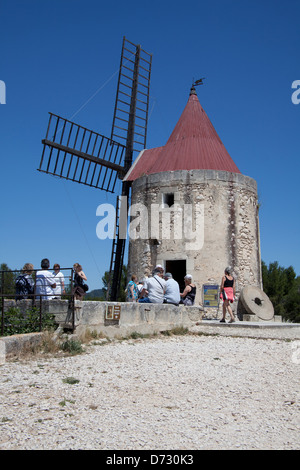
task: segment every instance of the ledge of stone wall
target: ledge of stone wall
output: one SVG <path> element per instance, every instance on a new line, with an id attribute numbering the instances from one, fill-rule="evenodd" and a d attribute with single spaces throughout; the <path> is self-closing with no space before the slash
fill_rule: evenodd
<path id="1" fill-rule="evenodd" d="M 26 334 L 15 335 L 4 337 L 0 337 L 0 365 L 5 363 L 6 359 L 17 356 L 25 350 L 29 350 L 32 349 L 40 343 L 44 333 L 28 333 Z"/>
<path id="2" fill-rule="evenodd" d="M 86 329 L 93 329 L 100 333 L 120 331 L 140 331 L 144 329 L 148 333 L 154 332 L 164 329 L 171 329 L 176 326 L 188 326 L 197 321 L 201 321 L 204 312 L 202 306 L 196 306 L 186 307 L 183 305 L 177 306 L 169 304 L 150 304 L 123 302 L 117 302 L 83 301 L 75 300 L 75 306 L 74 310 L 75 320 L 74 324 L 77 332 Z M 68 300 L 63 300 L 53 299 L 53 300 L 42 300 L 42 314 L 47 314 L 54 315 L 56 323 L 60 326 L 70 326 L 72 322 L 72 311 Z M 23 300 L 18 302 L 12 301 L 5 301 L 5 310 L 13 306 L 18 307 L 26 316 L 26 311 L 31 305 L 31 301 Z M 113 318 L 113 312 L 118 313 L 118 318 Z M 111 318 L 108 314 L 109 309 L 111 309 L 112 314 Z"/>
<path id="3" fill-rule="evenodd" d="M 83 301 L 75 301 L 75 319 L 76 333 L 81 334 L 87 329 L 101 333 L 109 337 L 126 336 L 133 332 L 137 332 L 143 334 L 151 334 L 181 326 L 188 327 L 202 319 L 203 311 L 201 307 L 190 307 L 161 304 L 152 304 L 130 303 Z M 119 312 L 119 318 L 113 318 L 114 311 L 118 315 Z M 112 318 L 109 318 L 108 310 L 110 309 L 112 313 Z"/>
<path id="4" fill-rule="evenodd" d="M 125 335 L 134 331 L 147 334 L 174 328 L 176 326 L 189 326 L 197 321 L 201 321 L 203 314 L 203 308 L 199 306 L 186 307 L 182 305 L 178 306 L 168 304 L 148 304 L 124 302 L 116 302 L 84 301 L 75 300 L 75 324 L 76 333 L 81 334 L 87 329 L 110 336 Z M 72 311 L 70 308 L 68 300 L 60 300 L 54 299 L 42 301 L 42 312 L 46 314 L 54 315 L 56 323 L 62 327 L 70 327 L 72 322 Z M 112 312 L 120 313 L 118 318 L 109 318 L 108 311 L 110 308 Z M 21 301 L 16 304 L 25 310 L 26 305 L 22 306 L 21 303 L 27 301 Z"/>

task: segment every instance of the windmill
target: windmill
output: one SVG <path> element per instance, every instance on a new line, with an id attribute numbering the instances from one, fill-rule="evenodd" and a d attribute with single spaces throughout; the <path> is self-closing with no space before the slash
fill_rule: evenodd
<path id="1" fill-rule="evenodd" d="M 123 40 L 111 135 L 107 137 L 86 128 L 60 116 L 50 113 L 46 137 L 42 140 L 43 148 L 40 164 L 38 171 L 53 175 L 111 193 L 115 192 L 116 183 L 119 178 L 121 181 L 133 163 L 134 156 L 146 147 L 147 125 L 148 121 L 150 81 L 152 61 L 152 55 L 143 50 L 140 45 L 135 45 L 123 36 Z M 121 277 L 127 234 L 127 218 L 131 186 L 131 182 L 123 181 L 121 195 L 117 195 L 116 208 L 115 235 L 113 240 L 107 294 L 107 299 L 113 301 L 117 300 Z"/>

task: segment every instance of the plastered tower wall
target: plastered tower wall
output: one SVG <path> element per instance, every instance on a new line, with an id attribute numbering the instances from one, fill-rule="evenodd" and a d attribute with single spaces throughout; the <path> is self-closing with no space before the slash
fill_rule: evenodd
<path id="1" fill-rule="evenodd" d="M 141 218 L 140 222 L 144 225 L 140 234 L 141 238 L 129 239 L 129 275 L 136 273 L 139 279 L 150 275 L 156 264 L 166 265 L 167 260 L 186 260 L 186 272 L 192 275 L 197 288 L 196 305 L 202 304 L 202 284 L 213 283 L 220 284 L 226 266 L 232 266 L 236 278 L 238 292 L 247 285 L 261 287 L 261 272 L 257 188 L 255 180 L 242 174 L 213 170 L 179 170 L 142 176 L 133 182 L 131 205 L 140 204 L 148 210 L 148 231 L 145 232 L 145 224 Z M 173 195 L 174 203 L 180 209 L 172 213 L 163 203 L 166 194 Z M 166 238 L 162 231 L 169 227 L 162 222 L 167 211 L 170 215 L 170 238 Z M 157 226 L 157 207 L 160 207 L 159 222 Z M 188 237 L 194 234 L 193 240 L 185 236 L 189 230 Z M 182 223 L 181 238 L 178 237 Z M 137 223 L 139 216 L 132 218 Z"/>

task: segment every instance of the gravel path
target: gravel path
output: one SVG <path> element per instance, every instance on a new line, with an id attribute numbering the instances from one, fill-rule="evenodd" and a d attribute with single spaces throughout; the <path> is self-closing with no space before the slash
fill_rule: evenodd
<path id="1" fill-rule="evenodd" d="M 299 381 L 300 371 L 300 342 L 295 336 L 288 342 L 282 334 L 280 338 L 268 339 L 268 332 L 251 330 L 251 334 L 224 327 L 221 335 L 214 336 L 212 330 L 206 330 L 210 335 L 161 336 L 151 339 L 126 340 L 88 346 L 85 354 L 70 357 L 52 358 L 41 357 L 19 362 L 8 362 L 0 367 L 0 450 L 53 449 L 163 450 L 240 449 L 299 449 L 300 411 Z M 195 327 L 193 331 L 201 331 L 201 327 Z"/>

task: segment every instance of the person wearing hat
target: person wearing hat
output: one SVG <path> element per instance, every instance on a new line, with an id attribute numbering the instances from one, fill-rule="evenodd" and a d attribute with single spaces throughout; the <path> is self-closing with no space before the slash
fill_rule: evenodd
<path id="1" fill-rule="evenodd" d="M 159 264 L 155 266 L 154 271 L 161 273 L 161 277 L 163 276 L 164 270 L 163 266 Z"/>
<path id="2" fill-rule="evenodd" d="M 137 300 L 141 303 L 164 303 L 164 296 L 166 285 L 165 279 L 164 281 L 161 268 L 156 267 L 153 272 L 153 276 L 144 281 L 144 286 L 140 295 L 141 299 Z"/>
<path id="3" fill-rule="evenodd" d="M 196 288 L 195 284 L 192 283 L 192 276 L 188 273 L 184 278 L 185 284 L 185 288 L 182 294 L 181 292 L 180 295 L 182 298 L 181 303 L 182 303 L 187 306 L 190 306 L 194 304 L 196 292 Z"/>

